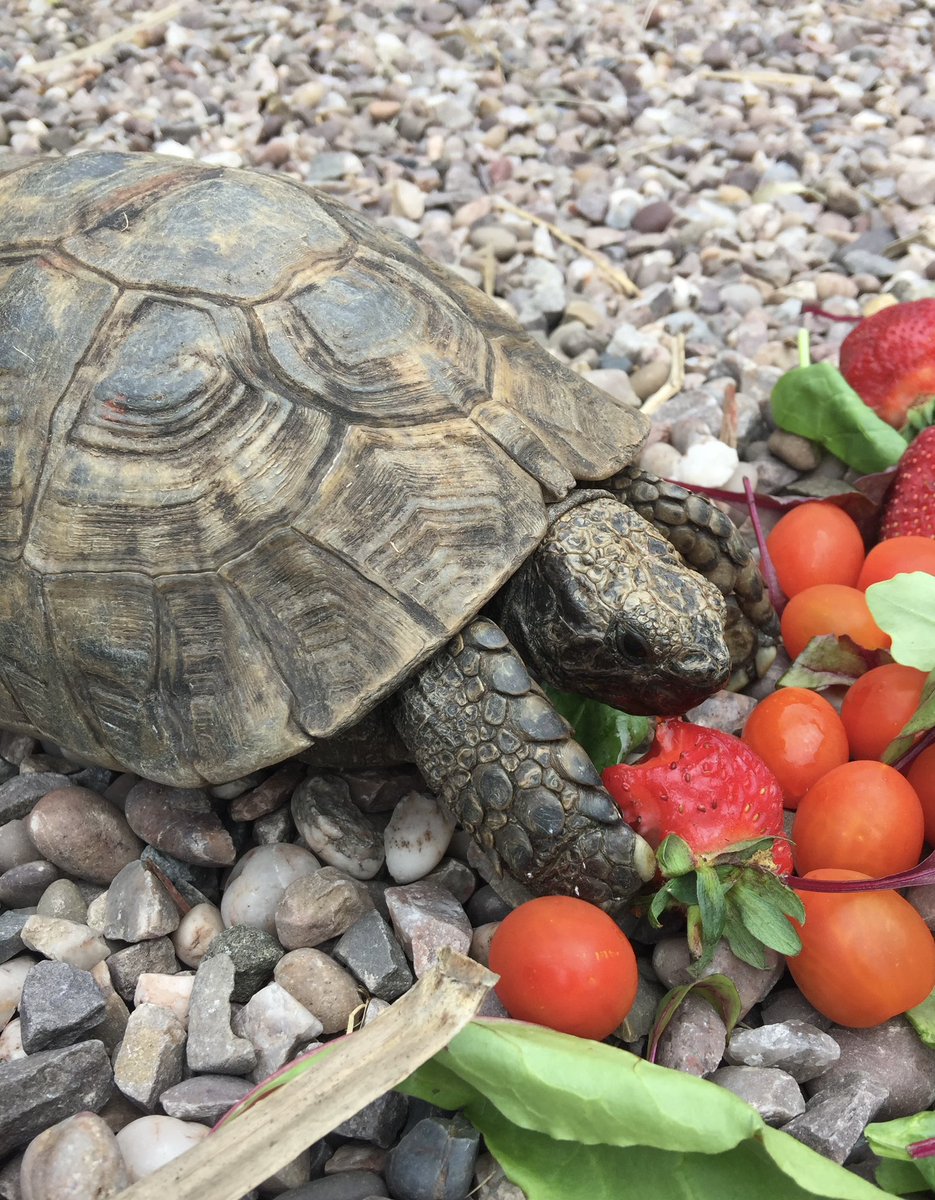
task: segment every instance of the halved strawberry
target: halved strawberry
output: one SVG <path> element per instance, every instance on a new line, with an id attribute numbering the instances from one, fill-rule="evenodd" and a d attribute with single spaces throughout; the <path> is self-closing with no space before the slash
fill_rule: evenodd
<path id="1" fill-rule="evenodd" d="M 681 906 L 687 910 L 689 942 L 693 952 L 705 964 L 722 935 L 737 956 L 757 966 L 766 966 L 763 944 L 787 954 L 797 954 L 798 937 L 786 917 L 798 914 L 800 901 L 776 876 L 792 874 L 792 854 L 784 833 L 782 794 L 778 781 L 763 761 L 738 738 L 678 719 L 660 721 L 650 753 L 638 764 L 613 766 L 603 772 L 603 782 L 629 824 L 657 849 L 657 859 L 664 882 L 650 904 L 650 919 L 657 919 L 668 906 Z"/>
<path id="2" fill-rule="evenodd" d="M 894 305 L 880 310 L 863 320 L 850 332 L 841 345 L 839 363 L 841 372 L 847 382 L 880 417 L 898 430 L 909 424 L 912 412 L 930 406 L 935 394 L 935 299 L 928 298 Z M 917 426 L 932 423 L 927 417 L 916 412 L 914 419 Z"/>
<path id="3" fill-rule="evenodd" d="M 911 535 L 935 538 L 935 427 L 929 427 L 921 432 L 906 450 L 899 462 L 895 477 L 884 502 L 880 536 L 884 539 L 900 536 Z"/>

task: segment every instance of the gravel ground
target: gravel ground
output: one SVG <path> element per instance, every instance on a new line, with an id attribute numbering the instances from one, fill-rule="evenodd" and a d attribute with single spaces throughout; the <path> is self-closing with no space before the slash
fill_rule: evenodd
<path id="1" fill-rule="evenodd" d="M 849 325 L 806 310 L 853 317 L 885 292 L 902 301 L 932 294 L 935 277 L 935 14 L 907 0 L 859 4 L 512 2 L 218 4 L 214 6 L 11 2 L 0 11 L 0 155 L 112 148 L 150 151 L 291 174 L 339 196 L 499 298 L 553 353 L 601 387 L 651 407 L 655 429 L 641 461 L 671 479 L 718 486 L 834 488 L 843 466 L 769 424 L 768 399 L 774 380 L 795 363 L 798 328 L 811 329 L 813 359 L 833 357 Z M 404 820 L 431 823 L 431 881 L 402 882 L 340 858 L 333 838 L 314 839 L 314 812 L 328 801 L 379 848 L 390 805 L 416 783 L 409 776 L 318 783 L 296 768 L 215 791 L 238 818 L 227 831 L 203 799 L 184 799 L 189 826 L 172 841 L 180 800 L 130 778 L 76 768 L 50 747 L 7 735 L 0 742 L 0 1017 L 9 1022 L 0 1039 L 0 1197 L 18 1198 L 22 1150 L 31 1136 L 82 1109 L 102 1111 L 46 1133 L 25 1159 L 31 1200 L 52 1200 L 93 1161 L 99 1195 L 117 1194 L 156 1137 L 196 1138 L 246 1087 L 304 1045 L 342 1029 L 361 985 L 384 1006 L 411 984 L 414 952 L 399 949 L 420 912 L 438 937 L 479 953 L 506 907 L 476 873 L 429 801 L 410 801 Z M 745 980 L 750 1044 L 726 1042 L 709 1009 L 687 1005 L 668 1035 L 661 1061 L 715 1077 L 830 1157 L 870 1170 L 859 1134 L 868 1119 L 924 1109 L 935 1099 L 935 1059 L 898 1020 L 871 1032 L 832 1029 L 780 980 L 780 967 Z M 298 1199 L 434 1196 L 441 1157 L 448 1156 L 447 1200 L 459 1200 L 492 1170 L 470 1129 L 390 1096 L 267 1188 Z M 677 938 L 646 949 L 640 1006 L 620 1038 L 639 1051 L 654 999 L 684 971 Z M 201 966 L 206 944 L 253 903 L 266 905 L 253 934 L 225 934 Z M 81 812 L 102 804 L 110 841 L 83 847 Z M 120 1152 L 110 1133 L 144 1114 L 166 1113 L 185 1124 L 123 1132 Z M 182 892 L 186 916 L 139 859 L 141 850 Z M 490 1200 L 517 1194 L 493 1175 L 477 1194 Z M 220 899 L 222 871 L 236 859 L 239 879 Z M 199 867 L 179 865 L 196 843 L 209 846 Z M 35 1116 L 32 1097 L 42 1088 L 54 1099 Z M 299 829 L 317 857 L 289 843 Z"/>

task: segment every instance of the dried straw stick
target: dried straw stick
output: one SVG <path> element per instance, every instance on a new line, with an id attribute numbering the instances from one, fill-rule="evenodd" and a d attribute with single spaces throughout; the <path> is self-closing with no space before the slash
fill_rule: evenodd
<path id="1" fill-rule="evenodd" d="M 113 45 L 130 42 L 141 33 L 169 21 L 179 14 L 183 7 L 182 3 L 174 3 L 151 13 L 137 21 L 96 42 L 46 60 L 24 65 L 20 70 L 24 73 L 39 75 L 47 73 L 62 65 L 75 64 L 82 60 L 91 59 L 109 49 Z"/>
<path id="2" fill-rule="evenodd" d="M 379 1096 L 393 1088 L 450 1041 L 471 1019 L 497 977 L 477 962 L 447 949 L 441 951 L 438 965 L 420 979 L 409 992 L 371 1024 L 350 1036 L 319 1063 L 266 1097 L 182 1155 L 121 1193 L 121 1200 L 236 1200 L 295 1158 L 300 1152 Z"/>

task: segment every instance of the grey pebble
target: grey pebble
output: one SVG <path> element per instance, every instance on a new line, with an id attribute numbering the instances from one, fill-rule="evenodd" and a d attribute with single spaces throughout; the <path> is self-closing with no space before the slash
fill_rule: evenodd
<path id="1" fill-rule="evenodd" d="M 736 1065 L 728 1065 L 714 1070 L 707 1078 L 712 1082 L 727 1089 L 754 1107 L 766 1123 L 772 1125 L 782 1125 L 805 1111 L 806 1102 L 798 1083 L 789 1073 L 778 1068 Z"/>
<path id="2" fill-rule="evenodd" d="M 71 782 L 67 776 L 52 772 L 44 772 L 24 775 L 17 775 L 0 784 L 0 825 L 12 820 L 24 818 L 29 814 L 38 800 L 52 790 L 69 786 Z"/>
<path id="3" fill-rule="evenodd" d="M 217 869 L 184 862 L 147 844 L 140 856 L 140 861 L 155 868 L 158 873 L 165 876 L 186 902 L 193 907 L 204 902 L 218 904 L 221 893 L 219 881 L 220 873 Z"/>
<path id="4" fill-rule="evenodd" d="M 132 1004 L 139 976 L 144 973 L 169 974 L 178 973 L 179 967 L 172 943 L 168 936 L 130 945 L 114 952 L 105 960 L 116 992 L 128 1004 Z"/>
<path id="5" fill-rule="evenodd" d="M 344 1171 L 317 1179 L 281 1194 L 279 1200 L 370 1200 L 389 1196 L 381 1175 L 368 1171 Z"/>
<path id="6" fill-rule="evenodd" d="M 785 1022 L 765 1025 L 755 1028 L 735 1030 L 730 1037 L 724 1059 L 730 1064 L 757 1067 L 776 1067 L 788 1073 L 800 1083 L 818 1078 L 837 1062 L 841 1053 L 838 1043 L 832 1036 L 803 1021 L 791 1020 Z"/>
<path id="7" fill-rule="evenodd" d="M 698 1076 L 705 1076 L 718 1067 L 722 1060 L 727 1040 L 727 1030 L 724 1021 L 711 1005 L 696 995 L 689 994 L 679 1006 L 659 1040 L 656 1062 L 660 1065 Z"/>
<path id="8" fill-rule="evenodd" d="M 800 473 L 814 470 L 820 465 L 823 455 L 822 448 L 815 442 L 784 430 L 774 430 L 769 436 L 767 443 L 769 451 L 783 462 Z"/>
<path id="9" fill-rule="evenodd" d="M 423 880 L 409 884 L 387 888 L 385 894 L 389 914 L 396 935 L 413 964 L 414 975 L 419 978 L 434 966 L 441 948 L 447 947 L 466 954 L 472 938 L 472 927 L 462 907 L 448 890 L 441 886 Z"/>
<path id="10" fill-rule="evenodd" d="M 8 908 L 18 908 L 35 906 L 49 885 L 59 877 L 59 868 L 44 859 L 12 866 L 0 876 L 0 906 Z"/>
<path id="11" fill-rule="evenodd" d="M 935 1101 L 935 1051 L 924 1045 L 906 1018 L 898 1016 L 878 1026 L 865 1029 L 852 1029 L 834 1025 L 827 1031 L 840 1046 L 840 1057 L 828 1071 L 805 1088 L 808 1093 L 835 1086 L 839 1080 L 860 1074 L 884 1088 L 888 1094 L 878 1113 L 878 1120 L 889 1120 L 929 1109 Z"/>
<path id="12" fill-rule="evenodd" d="M 0 963 L 6 962 L 20 954 L 25 948 L 21 936 L 22 930 L 30 914 L 23 911 L 5 911 L 0 914 Z"/>
<path id="13" fill-rule="evenodd" d="M 106 937 L 131 942 L 156 939 L 174 931 L 179 924 L 180 913 L 172 899 L 155 875 L 138 860 L 129 863 L 116 875 L 107 892 L 103 932 Z"/>
<path id="14" fill-rule="evenodd" d="M 407 1131 L 387 1156 L 386 1177 L 391 1194 L 413 1200 L 465 1200 L 471 1188 L 480 1135 L 465 1116 L 458 1114 L 450 1119 L 424 1118 Z"/>
<path id="15" fill-rule="evenodd" d="M 385 1149 L 392 1145 L 406 1120 L 408 1112 L 408 1101 L 400 1092 L 390 1091 L 378 1097 L 334 1129 L 334 1135 L 371 1143 Z"/>
<path id="16" fill-rule="evenodd" d="M 212 939 L 202 961 L 221 955 L 231 960 L 235 973 L 231 1000 L 235 1003 L 244 1004 L 272 978 L 275 966 L 284 955 L 283 948 L 271 935 L 260 929 L 244 925 L 234 925 L 222 931 Z"/>
<path id="17" fill-rule="evenodd" d="M 42 857 L 29 836 L 24 819 L 14 819 L 0 826 L 0 873 L 20 864 L 38 860 Z"/>
<path id="18" fill-rule="evenodd" d="M 187 1062 L 191 1071 L 218 1074 L 241 1075 L 253 1070 L 257 1062 L 256 1050 L 248 1040 L 234 1034 L 232 1027 L 231 994 L 233 990 L 235 973 L 234 965 L 229 956 L 221 954 L 203 960 L 196 973 L 189 1011 L 188 1039 L 186 1049 Z"/>
<path id="19" fill-rule="evenodd" d="M 27 1054 L 72 1044 L 79 1040 L 103 1018 L 106 1007 L 104 997 L 90 973 L 63 962 L 42 961 L 37 963 L 25 977 L 20 1003 L 21 1033 L 23 1047 Z"/>
<path id="20" fill-rule="evenodd" d="M 77 884 L 73 880 L 59 879 L 52 882 L 43 893 L 36 906 L 37 915 L 60 918 L 82 924 L 87 918 L 88 904 Z"/>
<path id="21" fill-rule="evenodd" d="M 46 1050 L 0 1065 L 0 1156 L 5 1155 L 52 1125 L 83 1110 L 99 1111 L 109 1098 L 114 1083 L 109 1058 L 102 1042 L 91 1040 L 62 1048 Z"/>
<path id="22" fill-rule="evenodd" d="M 332 950 L 333 957 L 347 969 L 374 996 L 390 1002 L 398 998 L 412 986 L 414 979 L 404 952 L 386 921 L 375 910 L 358 919 L 341 938 Z"/>
<path id="23" fill-rule="evenodd" d="M 200 1074 L 183 1080 L 167 1088 L 159 1097 L 159 1105 L 167 1115 L 182 1119 L 213 1125 L 251 1090 L 253 1084 L 233 1076 L 208 1074 Z"/>
<path id="24" fill-rule="evenodd" d="M 782 1126 L 782 1130 L 835 1162 L 843 1163 L 861 1136 L 867 1123 L 880 1116 L 888 1094 L 886 1085 L 858 1072 L 842 1072 L 834 1081 L 823 1085 L 820 1091 L 807 1102 L 806 1111 Z"/>

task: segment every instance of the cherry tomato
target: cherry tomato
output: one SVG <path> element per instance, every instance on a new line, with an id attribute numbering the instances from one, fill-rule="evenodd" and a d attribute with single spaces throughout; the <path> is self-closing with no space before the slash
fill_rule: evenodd
<path id="1" fill-rule="evenodd" d="M 859 759 L 880 759 L 887 746 L 900 732 L 918 708 L 926 677 L 925 672 L 894 663 L 872 669 L 856 680 L 848 690 L 842 705 L 841 716 L 849 743 L 851 757 Z"/>
<path id="2" fill-rule="evenodd" d="M 760 702 L 749 716 L 741 739 L 762 758 L 774 773 L 782 789 L 785 809 L 795 809 L 807 790 L 831 769 L 847 762 L 849 755 L 847 737 L 840 717 L 831 704 L 815 692 L 802 688 L 780 688 Z"/>
<path id="3" fill-rule="evenodd" d="M 782 638 L 788 652 L 793 659 L 799 655 L 813 637 L 827 634 L 846 635 L 866 649 L 887 649 L 891 638 L 879 628 L 873 618 L 863 593 L 856 588 L 835 584 L 820 584 L 806 589 L 790 599 L 783 612 L 781 619 Z"/>
<path id="4" fill-rule="evenodd" d="M 874 583 L 893 578 L 896 574 L 918 571 L 935 574 L 935 539 L 923 536 L 908 535 L 883 540 L 870 550 L 861 569 L 856 586 L 863 591 Z"/>
<path id="5" fill-rule="evenodd" d="M 495 989 L 511 1016 L 574 1035 L 602 1040 L 615 1030 L 633 1005 L 638 985 L 637 962 L 630 941 L 609 916 L 594 905 L 570 896 L 540 897 L 521 904 L 503 920 L 492 937 L 488 964 L 501 977 Z"/>
<path id="6" fill-rule="evenodd" d="M 855 586 L 865 556 L 865 548 L 862 536 L 856 524 L 849 515 L 833 503 L 811 502 L 795 507 L 779 520 L 767 539 L 767 548 L 784 592 L 790 597 L 815 584 L 831 583 Z"/>
<path id="7" fill-rule="evenodd" d="M 921 803 L 911 784 L 894 768 L 877 761 L 853 761 L 833 769 L 820 779 L 802 798 L 797 809 L 792 833 L 794 858 L 800 875 L 819 868 L 837 868 L 860 871 L 871 877 L 878 878 L 916 866 L 921 856 L 924 833 L 924 818 Z"/>
<path id="8" fill-rule="evenodd" d="M 844 893 L 798 892 L 806 908 L 805 924 L 798 927 L 802 942 L 802 953 L 786 960 L 791 973 L 802 994 L 821 1013 L 841 1025 L 860 1029 L 878 1025 L 922 1002 L 935 986 L 935 942 L 922 917 L 912 905 L 894 890 Z M 808 879 L 857 880 L 868 877 L 858 872 L 828 869 L 809 872 Z"/>
<path id="9" fill-rule="evenodd" d="M 935 846 L 935 743 L 920 753 L 910 766 L 906 775 L 907 781 L 914 787 L 922 806 L 925 823 L 925 839 L 930 845 Z"/>

